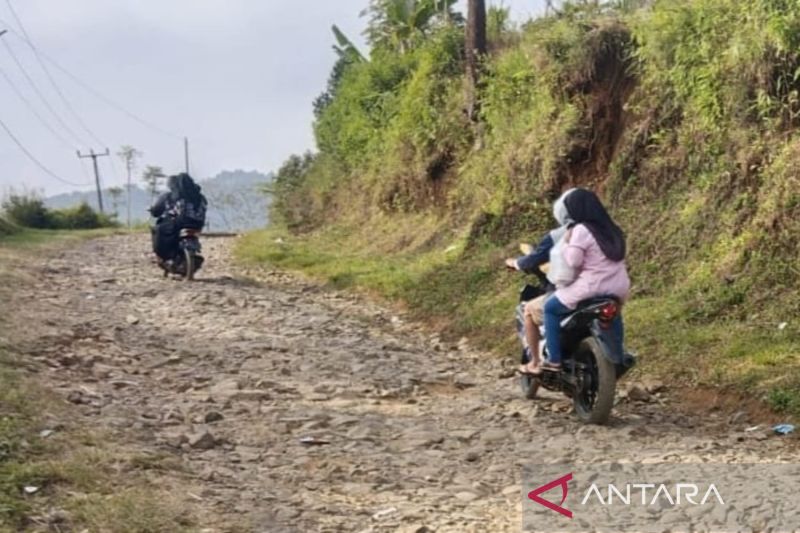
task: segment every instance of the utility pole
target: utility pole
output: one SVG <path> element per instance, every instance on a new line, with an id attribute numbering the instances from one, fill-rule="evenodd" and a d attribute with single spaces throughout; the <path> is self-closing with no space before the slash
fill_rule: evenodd
<path id="1" fill-rule="evenodd" d="M 104 213 L 103 200 L 101 186 L 100 181 L 99 170 L 97 162 L 97 158 L 100 157 L 109 156 L 110 154 L 108 147 L 104 153 L 97 154 L 92 150 L 90 150 L 90 154 L 86 155 L 82 155 L 80 151 L 76 151 L 79 158 L 92 158 L 96 183 L 98 201 L 99 209 L 100 213 Z"/>
<path id="2" fill-rule="evenodd" d="M 469 120 L 476 123 L 480 120 L 478 110 L 479 102 L 478 93 L 483 59 L 487 53 L 486 14 L 485 0 L 468 0 L 468 12 L 466 28 L 466 90 L 467 112 Z"/>
<path id="3" fill-rule="evenodd" d="M 185 170 L 186 174 L 190 174 L 189 155 L 189 142 L 188 137 L 184 137 L 184 144 L 185 166 Z"/>

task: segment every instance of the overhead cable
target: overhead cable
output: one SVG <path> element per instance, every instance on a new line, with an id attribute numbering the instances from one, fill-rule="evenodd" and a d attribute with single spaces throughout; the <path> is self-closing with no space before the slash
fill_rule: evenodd
<path id="1" fill-rule="evenodd" d="M 38 167 L 49 176 L 65 184 L 75 186 L 81 186 L 88 185 L 88 183 L 77 183 L 63 178 L 52 171 L 38 160 L 22 143 L 13 133 L 4 122 L 0 118 L 0 126 L 24 154 Z"/>

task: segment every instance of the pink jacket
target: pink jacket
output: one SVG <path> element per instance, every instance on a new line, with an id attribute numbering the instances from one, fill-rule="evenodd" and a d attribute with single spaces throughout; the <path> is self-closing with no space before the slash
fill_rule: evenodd
<path id="1" fill-rule="evenodd" d="M 579 272 L 574 282 L 565 287 L 559 287 L 555 294 L 561 303 L 571 309 L 575 309 L 580 301 L 597 296 L 608 295 L 614 295 L 624 301 L 628 298 L 630 289 L 630 281 L 624 261 L 615 262 L 608 259 L 602 251 L 594 237 L 585 225 L 579 224 L 573 228 L 568 245 L 563 248 L 563 255 L 567 264 Z"/>

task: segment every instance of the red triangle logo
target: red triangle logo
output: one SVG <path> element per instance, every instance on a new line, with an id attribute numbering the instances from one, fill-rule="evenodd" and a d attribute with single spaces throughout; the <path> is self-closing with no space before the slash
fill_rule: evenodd
<path id="1" fill-rule="evenodd" d="M 528 498 L 537 503 L 549 509 L 559 513 L 571 519 L 574 516 L 572 512 L 562 506 L 567 498 L 569 488 L 567 483 L 573 479 L 573 474 L 571 473 L 537 488 L 528 493 Z M 560 503 L 556 504 L 539 496 L 558 486 L 562 488 L 562 497 Z"/>

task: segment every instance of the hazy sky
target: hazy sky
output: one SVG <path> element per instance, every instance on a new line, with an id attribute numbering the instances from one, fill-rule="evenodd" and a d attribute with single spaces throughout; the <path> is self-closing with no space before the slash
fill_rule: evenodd
<path id="1" fill-rule="evenodd" d="M 358 16 L 369 0 L 69 0 L 10 0 L 37 48 L 96 90 L 157 127 L 191 139 L 191 173 L 204 178 L 226 169 L 274 170 L 289 154 L 313 148 L 311 100 L 322 91 L 335 57 L 330 26 L 335 23 L 365 49 L 361 35 L 366 21 Z M 42 189 L 48 194 L 92 186 L 91 160 L 78 160 L 75 149 L 111 150 L 113 155 L 121 144 L 131 144 L 145 153 L 139 165 L 158 164 L 170 173 L 183 169 L 183 141 L 141 125 L 80 87 L 56 68 L 48 65 L 57 85 L 78 117 L 71 113 L 46 76 L 28 45 L 11 31 L 2 38 L 12 48 L 53 111 L 40 99 L 3 45 L 0 50 L 0 119 L 47 168 L 68 181 L 86 184 L 75 188 L 45 174 L 21 152 L 4 130 L 0 129 L 0 193 L 8 187 Z M 104 187 L 124 183 L 124 164 L 116 157 L 99 159 Z M 539 12 L 544 0 L 506 0 L 518 21 Z M 0 0 L 0 27 L 20 31 L 6 0 Z M 6 74 L 61 140 L 44 126 L 12 89 L 2 73 Z M 85 124 L 97 140 L 90 137 L 77 118 Z"/>

